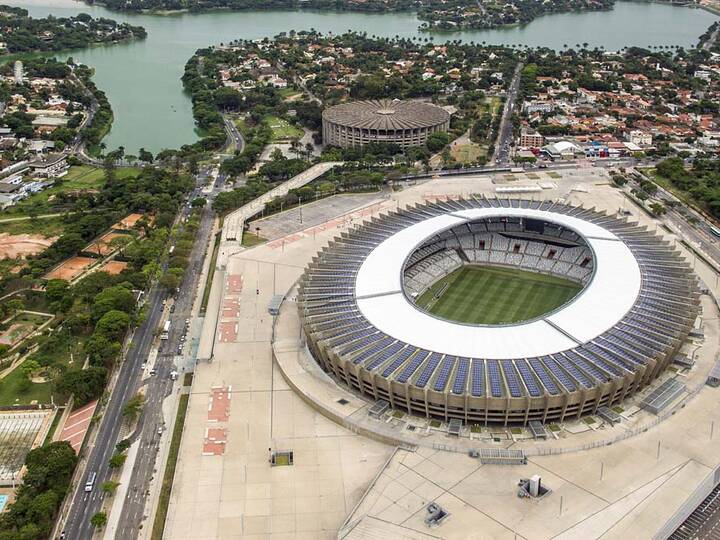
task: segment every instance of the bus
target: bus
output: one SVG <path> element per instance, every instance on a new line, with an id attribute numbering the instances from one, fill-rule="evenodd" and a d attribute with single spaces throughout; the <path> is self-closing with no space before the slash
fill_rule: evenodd
<path id="1" fill-rule="evenodd" d="M 163 329 L 161 335 L 161 340 L 165 340 L 169 339 L 169 332 L 171 324 L 171 320 L 167 320 L 164 324 Z"/>
<path id="2" fill-rule="evenodd" d="M 96 478 L 96 472 L 91 472 L 89 475 L 85 484 L 85 489 L 84 487 L 85 492 L 91 492 L 94 486 L 94 485 Z"/>

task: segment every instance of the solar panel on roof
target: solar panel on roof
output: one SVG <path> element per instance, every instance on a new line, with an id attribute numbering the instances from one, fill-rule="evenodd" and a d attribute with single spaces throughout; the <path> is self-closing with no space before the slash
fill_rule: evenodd
<path id="1" fill-rule="evenodd" d="M 561 354 L 555 355 L 555 357 L 560 365 L 581 384 L 586 388 L 592 388 L 593 384 L 591 380 L 570 361 Z"/>
<path id="2" fill-rule="evenodd" d="M 497 360 L 489 360 L 487 363 L 488 371 L 488 375 L 490 384 L 490 388 L 492 397 L 502 397 L 503 393 L 502 389 L 503 385 Z"/>
<path id="3" fill-rule="evenodd" d="M 427 385 L 432 374 L 436 368 L 440 361 L 443 356 L 438 353 L 432 353 L 425 367 L 418 378 L 415 382 L 415 386 L 423 388 Z"/>
<path id="4" fill-rule="evenodd" d="M 553 395 L 556 395 L 560 393 L 559 389 L 546 369 L 539 359 L 530 359 L 530 364 L 533 369 L 543 385 L 548 392 Z"/>
<path id="5" fill-rule="evenodd" d="M 532 397 L 538 397 L 542 395 L 542 392 L 535 379 L 528 365 L 525 360 L 517 360 L 515 364 L 528 391 Z"/>
<path id="6" fill-rule="evenodd" d="M 452 356 L 447 356 L 444 360 L 442 364 L 437 378 L 435 381 L 433 389 L 436 391 L 440 391 L 444 390 L 456 360 L 456 357 Z"/>
<path id="7" fill-rule="evenodd" d="M 568 370 L 566 366 L 570 363 L 562 355 L 558 355 L 558 360 L 551 356 L 543 357 L 543 361 L 566 389 L 570 391 L 574 391 L 577 390 L 576 379 L 581 384 L 589 388 L 593 386 L 592 385 L 588 378 L 579 373 L 579 378 L 575 376 L 578 370 L 571 366 L 573 368 Z M 566 374 L 566 370 L 570 375 Z M 566 369 L 564 370 L 561 367 Z"/>
<path id="8" fill-rule="evenodd" d="M 523 394 L 521 387 L 512 363 L 511 361 L 503 361 L 502 364 L 503 371 L 508 388 L 512 397 L 521 397 Z"/>
<path id="9" fill-rule="evenodd" d="M 466 382 L 469 374 L 470 360 L 466 358 L 460 358 L 452 389 L 452 392 L 456 394 L 462 394 L 464 391 L 466 386 Z"/>
<path id="10" fill-rule="evenodd" d="M 483 360 L 475 359 L 472 362 L 472 369 L 471 392 L 472 396 L 483 396 L 485 392 L 485 363 Z"/>
<path id="11" fill-rule="evenodd" d="M 411 346 L 409 346 L 401 352 L 386 368 L 382 373 L 382 377 L 388 377 L 398 369 L 417 349 Z"/>
<path id="12" fill-rule="evenodd" d="M 427 358 L 430 353 L 426 351 L 421 351 L 416 354 L 395 380 L 401 383 L 406 383 L 408 379 L 412 376 L 425 359 Z"/>
<path id="13" fill-rule="evenodd" d="M 402 349 L 406 345 L 401 342 L 397 342 L 385 349 L 375 356 L 370 362 L 366 363 L 365 368 L 369 371 L 373 370 L 378 367 Z"/>

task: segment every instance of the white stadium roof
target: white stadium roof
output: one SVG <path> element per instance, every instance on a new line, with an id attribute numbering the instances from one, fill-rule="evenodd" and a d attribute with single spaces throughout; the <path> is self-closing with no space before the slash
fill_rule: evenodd
<path id="1" fill-rule="evenodd" d="M 451 355 L 475 358 L 496 359 L 538 357 L 562 351 L 591 340 L 617 324 L 633 306 L 640 291 L 641 275 L 639 266 L 630 249 L 615 235 L 606 229 L 590 222 L 562 214 L 526 208 L 475 208 L 433 217 L 403 229 L 380 243 L 367 257 L 358 271 L 355 292 L 360 311 L 371 324 L 391 337 L 421 348 Z M 406 297 L 402 287 L 402 278 L 405 262 L 415 249 L 432 236 L 460 224 L 494 217 L 519 217 L 542 220 L 573 230 L 583 237 L 593 252 L 595 272 L 587 286 L 571 302 L 557 310 L 538 319 L 518 324 L 501 326 L 468 325 L 441 319 L 420 310 Z"/>

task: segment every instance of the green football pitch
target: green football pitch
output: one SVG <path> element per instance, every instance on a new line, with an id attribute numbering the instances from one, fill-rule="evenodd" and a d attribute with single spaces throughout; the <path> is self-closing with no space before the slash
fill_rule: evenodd
<path id="1" fill-rule="evenodd" d="M 485 266 L 463 266 L 439 281 L 417 299 L 418 306 L 441 318 L 472 324 L 509 324 L 532 319 L 557 308 L 576 296 L 582 287 L 574 282 L 562 278 L 515 269 Z"/>

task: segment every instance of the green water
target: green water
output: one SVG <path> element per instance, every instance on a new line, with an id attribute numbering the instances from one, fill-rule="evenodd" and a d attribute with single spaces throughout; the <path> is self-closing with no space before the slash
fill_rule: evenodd
<path id="1" fill-rule="evenodd" d="M 144 26 L 149 33 L 145 41 L 92 48 L 70 53 L 73 58 L 96 68 L 96 84 L 106 92 L 115 112 L 114 124 L 105 141 L 109 150 L 123 145 L 129 153 L 136 153 L 141 146 L 154 152 L 164 148 L 176 148 L 197 139 L 188 96 L 183 92 L 180 79 L 187 59 L 199 48 L 235 39 L 253 39 L 275 35 L 283 31 L 309 29 L 338 33 L 350 30 L 366 31 L 368 35 L 387 36 L 418 36 L 418 21 L 412 13 L 374 14 L 297 11 L 223 12 L 159 16 L 122 14 L 71 0 L 6 0 L 2 3 L 25 7 L 34 16 L 70 16 L 83 11 L 97 17 L 108 17 Z M 461 39 L 468 42 L 495 44 L 518 44 L 559 48 L 585 43 L 613 50 L 626 46 L 674 45 L 693 46 L 699 37 L 718 17 L 705 11 L 661 4 L 621 2 L 612 11 L 577 14 L 562 14 L 543 17 L 523 27 L 486 31 L 472 31 L 434 35 L 434 41 Z"/>

